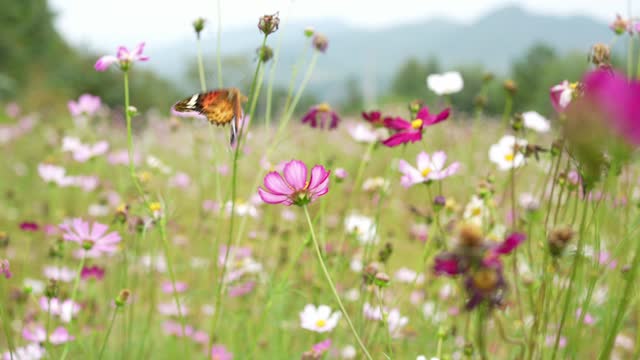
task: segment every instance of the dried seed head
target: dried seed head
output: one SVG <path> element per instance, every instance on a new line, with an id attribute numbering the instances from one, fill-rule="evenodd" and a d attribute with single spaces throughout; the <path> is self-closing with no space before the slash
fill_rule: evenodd
<path id="1" fill-rule="evenodd" d="M 589 61 L 598 67 L 603 68 L 610 68 L 611 66 L 610 60 L 611 56 L 611 52 L 609 46 L 603 43 L 597 43 L 592 46 L 589 56 Z"/>
<path id="2" fill-rule="evenodd" d="M 503 86 L 506 92 L 511 95 L 513 96 L 517 91 L 518 89 L 517 85 L 514 80 L 509 79 L 504 81 Z"/>
<path id="3" fill-rule="evenodd" d="M 549 234 L 548 243 L 550 252 L 553 256 L 557 256 L 561 255 L 564 250 L 567 246 L 573 237 L 574 233 L 572 229 L 568 227 L 556 229 Z"/>
<path id="4" fill-rule="evenodd" d="M 130 290 L 126 289 L 123 289 L 116 298 L 115 301 L 115 303 L 117 307 L 121 307 L 125 305 L 127 302 L 131 294 Z"/>
<path id="5" fill-rule="evenodd" d="M 258 25 L 259 30 L 265 35 L 270 35 L 278 30 L 280 21 L 278 12 L 274 14 L 262 16 L 259 20 Z"/>
<path id="6" fill-rule="evenodd" d="M 461 225 L 459 232 L 459 241 L 462 246 L 474 248 L 480 246 L 484 241 L 484 237 L 482 231 L 479 226 L 474 224 L 468 223 Z"/>

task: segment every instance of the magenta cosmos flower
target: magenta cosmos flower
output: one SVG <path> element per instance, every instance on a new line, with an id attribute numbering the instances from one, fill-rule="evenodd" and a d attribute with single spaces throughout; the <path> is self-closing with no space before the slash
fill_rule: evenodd
<path id="1" fill-rule="evenodd" d="M 101 101 L 100 97 L 89 94 L 84 94 L 79 97 L 78 101 L 70 100 L 68 103 L 68 109 L 72 116 L 76 117 L 82 115 L 93 116 L 100 109 L 101 105 Z"/>
<path id="2" fill-rule="evenodd" d="M 329 188 L 329 178 L 330 172 L 320 165 L 314 166 L 311 171 L 311 175 L 309 179 L 307 166 L 302 161 L 296 160 L 292 160 L 285 165 L 283 171 L 284 178 L 277 172 L 273 171 L 267 174 L 264 179 L 264 188 L 258 188 L 258 194 L 265 203 L 272 204 L 297 205 L 302 206 L 314 201 L 328 192 Z"/>
<path id="3" fill-rule="evenodd" d="M 583 79 L 583 95 L 587 105 L 595 106 L 595 108 L 599 113 L 601 120 L 611 127 L 633 145 L 640 146 L 640 81 L 627 79 L 624 75 L 618 72 L 607 70 L 598 70 L 587 73 Z"/>
<path id="4" fill-rule="evenodd" d="M 116 232 L 107 233 L 108 226 L 97 222 L 92 224 L 79 218 L 75 218 L 60 225 L 60 228 L 63 232 L 63 236 L 64 240 L 75 242 L 82 246 L 84 249 L 88 250 L 86 254 L 89 257 L 96 257 L 105 254 L 110 254 L 115 253 L 118 249 L 118 244 L 121 240 L 121 236 Z"/>
<path id="5" fill-rule="evenodd" d="M 146 43 L 142 42 L 137 45 L 133 52 L 130 52 L 126 47 L 122 46 L 119 47 L 116 56 L 108 55 L 103 56 L 98 59 L 94 66 L 95 70 L 100 72 L 105 71 L 113 64 L 118 63 L 122 71 L 127 71 L 132 63 L 140 61 L 141 62 L 148 61 L 150 58 L 142 54 Z"/>
<path id="6" fill-rule="evenodd" d="M 445 164 L 447 157 L 446 153 L 442 151 L 435 152 L 432 156 L 423 151 L 417 155 L 417 167 L 413 167 L 406 160 L 400 160 L 399 165 L 399 169 L 402 173 L 401 184 L 407 188 L 413 185 L 426 182 L 440 180 L 455 174 L 459 170 L 460 164 L 456 161 L 445 168 Z"/>
<path id="7" fill-rule="evenodd" d="M 323 129 L 328 126 L 329 129 L 335 129 L 338 125 L 340 118 L 338 114 L 327 103 L 323 103 L 314 106 L 306 113 L 302 119 L 302 123 L 309 123 L 312 128 L 316 128 L 319 127 Z"/>
<path id="8" fill-rule="evenodd" d="M 434 125 L 447 119 L 450 114 L 450 109 L 448 108 L 436 115 L 429 114 L 429 108 L 425 106 L 418 111 L 416 118 L 410 122 L 399 117 L 385 120 L 385 126 L 390 129 L 398 131 L 382 143 L 389 147 L 394 147 L 401 144 L 409 143 L 413 143 L 422 139 L 423 131 L 425 127 Z"/>

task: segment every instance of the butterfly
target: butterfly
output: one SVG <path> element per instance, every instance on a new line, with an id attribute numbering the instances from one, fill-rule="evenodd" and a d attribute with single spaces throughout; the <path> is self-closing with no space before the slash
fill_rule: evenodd
<path id="1" fill-rule="evenodd" d="M 178 102 L 173 106 L 173 110 L 178 113 L 191 114 L 197 113 L 199 115 L 205 116 L 210 123 L 220 126 L 231 124 L 231 137 L 230 144 L 234 145 L 241 129 L 241 121 L 243 117 L 242 103 L 248 100 L 237 88 L 227 88 L 225 89 L 218 89 L 203 93 L 193 95 Z"/>

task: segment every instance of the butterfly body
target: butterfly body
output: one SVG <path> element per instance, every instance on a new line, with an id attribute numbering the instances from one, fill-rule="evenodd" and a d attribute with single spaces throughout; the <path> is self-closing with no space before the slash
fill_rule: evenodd
<path id="1" fill-rule="evenodd" d="M 197 113 L 206 117 L 209 122 L 218 126 L 223 126 L 230 123 L 232 127 L 231 142 L 233 144 L 238 135 L 237 133 L 240 126 L 240 122 L 243 116 L 242 109 L 242 103 L 248 100 L 237 88 L 227 88 L 214 90 L 207 92 L 193 95 L 176 103 L 173 108 L 177 113 Z"/>

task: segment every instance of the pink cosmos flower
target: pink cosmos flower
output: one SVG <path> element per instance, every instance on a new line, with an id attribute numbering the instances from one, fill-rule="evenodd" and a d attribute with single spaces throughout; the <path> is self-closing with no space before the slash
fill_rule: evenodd
<path id="1" fill-rule="evenodd" d="M 247 282 L 237 285 L 233 286 L 229 288 L 228 293 L 230 297 L 240 297 L 248 294 L 252 292 L 256 285 L 255 281 L 247 281 Z"/>
<path id="2" fill-rule="evenodd" d="M 150 58 L 142 54 L 144 49 L 145 43 L 143 42 L 138 44 L 134 51 L 130 52 L 126 47 L 122 46 L 119 47 L 116 56 L 111 55 L 107 55 L 100 57 L 97 61 L 94 66 L 95 70 L 101 72 L 105 71 L 113 64 L 118 63 L 122 71 L 127 71 L 132 63 L 139 61 L 141 62 L 148 61 Z"/>
<path id="3" fill-rule="evenodd" d="M 323 341 L 313 345 L 312 349 L 315 353 L 320 355 L 329 350 L 332 344 L 332 343 L 331 339 L 327 339 Z"/>
<path id="4" fill-rule="evenodd" d="M 37 343 L 44 343 L 47 339 L 47 333 L 43 325 L 35 325 L 28 326 L 23 329 L 22 335 L 26 340 Z M 75 339 L 75 337 L 71 336 L 67 330 L 63 327 L 57 327 L 49 336 L 49 342 L 54 345 L 59 345 L 71 341 Z"/>
<path id="5" fill-rule="evenodd" d="M 329 129 L 333 129 L 337 128 L 340 118 L 336 112 L 326 103 L 321 103 L 323 104 L 316 105 L 310 108 L 310 110 L 304 115 L 302 119 L 302 123 L 309 123 L 312 128 L 320 127 L 322 130 L 326 127 L 328 122 Z"/>
<path id="6" fill-rule="evenodd" d="M 402 173 L 401 184 L 406 188 L 416 184 L 432 181 L 441 180 L 454 174 L 459 170 L 460 164 L 456 161 L 445 168 L 445 164 L 447 156 L 445 152 L 441 151 L 436 152 L 431 156 L 427 153 L 423 151 L 417 155 L 417 169 L 404 160 L 400 160 L 399 165 L 399 169 Z"/>
<path id="7" fill-rule="evenodd" d="M 172 282 L 168 281 L 162 283 L 162 289 L 163 293 L 167 294 L 171 294 L 174 292 L 174 288 Z M 184 282 L 177 281 L 175 285 L 175 289 L 176 293 L 182 293 L 186 291 L 188 287 L 188 285 Z"/>
<path id="8" fill-rule="evenodd" d="M 429 114 L 429 108 L 425 106 L 418 111 L 416 119 L 410 122 L 399 117 L 392 119 L 385 119 L 385 126 L 390 129 L 398 131 L 382 143 L 389 147 L 394 147 L 401 144 L 409 143 L 413 143 L 421 140 L 423 135 L 423 128 L 434 125 L 447 119 L 450 114 L 450 109 L 448 108 L 436 115 Z"/>
<path id="9" fill-rule="evenodd" d="M 620 14 L 616 14 L 616 18 L 609 26 L 609 28 L 617 35 L 621 35 L 627 32 L 632 35 L 633 29 L 632 22 L 628 20 L 623 18 Z"/>
<path id="10" fill-rule="evenodd" d="M 105 271 L 106 270 L 97 266 L 86 267 L 85 265 L 81 271 L 81 278 L 83 279 L 87 279 L 94 278 L 97 280 L 102 280 L 104 277 Z"/>
<path id="11" fill-rule="evenodd" d="M 54 183 L 60 185 L 62 181 L 65 177 L 66 172 L 65 168 L 59 166 L 48 164 L 42 163 L 38 165 L 38 172 L 41 178 L 47 183 Z"/>
<path id="12" fill-rule="evenodd" d="M 335 175 L 337 179 L 342 180 L 344 180 L 348 175 L 347 171 L 343 168 L 336 168 L 334 172 Z"/>
<path id="13" fill-rule="evenodd" d="M 32 343 L 22 347 L 15 348 L 12 352 L 7 351 L 2 354 L 2 360 L 14 360 L 21 359 L 35 360 L 44 358 L 46 354 L 45 348 L 38 344 Z"/>
<path id="14" fill-rule="evenodd" d="M 233 358 L 233 354 L 225 349 L 227 348 L 222 345 L 213 345 L 211 351 L 211 360 L 232 360 Z"/>
<path id="15" fill-rule="evenodd" d="M 557 85 L 553 86 L 550 90 L 550 97 L 551 103 L 555 110 L 559 113 L 563 113 L 569 105 L 573 99 L 575 89 L 577 85 L 569 83 L 569 81 L 565 80 L 563 82 Z"/>
<path id="16" fill-rule="evenodd" d="M 584 98 L 587 104 L 593 105 L 600 113 L 601 119 L 609 125 L 630 143 L 637 146 L 640 145 L 640 81 L 636 80 L 628 80 L 625 75 L 615 71 L 607 70 L 597 70 L 589 73 L 583 78 L 584 90 Z"/>
<path id="17" fill-rule="evenodd" d="M 175 187 L 183 189 L 188 188 L 191 184 L 191 179 L 188 174 L 187 174 L 183 172 L 178 172 L 169 180 L 169 184 L 171 187 Z"/>
<path id="18" fill-rule="evenodd" d="M 127 149 L 122 149 L 111 152 L 107 157 L 108 164 L 117 165 L 129 165 L 129 155 Z M 134 152 L 133 157 L 133 161 L 136 165 L 140 163 L 141 157 L 139 153 Z"/>
<path id="19" fill-rule="evenodd" d="M 0 274 L 4 275 L 6 279 L 8 279 L 12 277 L 12 274 L 10 270 L 10 264 L 8 260 L 6 259 L 0 259 Z"/>
<path id="20" fill-rule="evenodd" d="M 13 118 L 17 118 L 20 114 L 21 110 L 20 106 L 16 103 L 14 102 L 10 102 L 12 103 L 7 104 L 5 108 L 5 112 L 9 117 Z"/>
<path id="21" fill-rule="evenodd" d="M 20 229 L 24 231 L 33 232 L 35 232 L 39 230 L 39 227 L 37 223 L 28 221 L 27 221 L 20 223 Z"/>
<path id="22" fill-rule="evenodd" d="M 267 174 L 264 179 L 264 188 L 258 188 L 258 194 L 265 203 L 272 204 L 297 205 L 302 206 L 314 201 L 328 192 L 329 188 L 329 178 L 330 172 L 320 165 L 314 166 L 311 171 L 311 175 L 308 181 L 308 168 L 302 161 L 296 160 L 292 160 L 285 165 L 283 172 L 284 178 L 277 172 L 273 171 Z"/>
<path id="23" fill-rule="evenodd" d="M 97 222 L 92 224 L 79 218 L 75 218 L 60 225 L 60 228 L 63 232 L 63 240 L 75 242 L 85 248 L 89 248 L 87 252 L 91 255 L 114 254 L 118 249 L 118 244 L 121 240 L 120 236 L 116 231 L 107 234 L 108 226 Z"/>
<path id="24" fill-rule="evenodd" d="M 101 100 L 99 96 L 95 96 L 90 94 L 84 94 L 79 97 L 78 102 L 71 100 L 68 103 L 68 108 L 72 116 L 76 117 L 82 115 L 92 116 L 100 109 L 101 105 Z"/>

